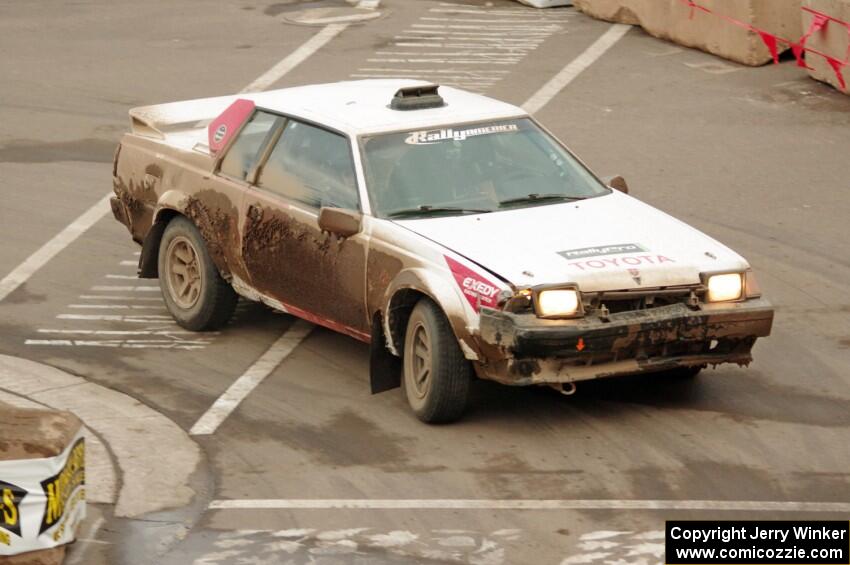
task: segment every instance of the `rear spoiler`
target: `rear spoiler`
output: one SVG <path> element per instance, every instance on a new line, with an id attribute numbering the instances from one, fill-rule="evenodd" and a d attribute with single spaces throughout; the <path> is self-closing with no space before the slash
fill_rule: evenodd
<path id="1" fill-rule="evenodd" d="M 184 129 L 191 129 L 204 126 L 210 121 L 217 117 L 234 102 L 239 98 L 252 99 L 252 94 L 242 94 L 174 102 L 133 108 L 129 111 L 131 131 L 139 135 L 164 139 L 166 132 Z"/>

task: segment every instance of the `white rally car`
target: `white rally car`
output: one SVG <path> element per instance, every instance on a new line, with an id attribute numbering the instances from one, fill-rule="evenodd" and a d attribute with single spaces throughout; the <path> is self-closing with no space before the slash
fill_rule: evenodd
<path id="1" fill-rule="evenodd" d="M 627 195 L 623 179 L 603 182 L 521 108 L 471 93 L 410 80 L 372 80 L 300 87 L 262 93 L 161 104 L 130 110 L 132 131 L 124 136 L 115 156 L 113 212 L 142 247 L 138 275 L 160 280 L 167 307 L 182 326 L 199 331 L 226 324 L 240 295 L 370 343 L 372 391 L 379 392 L 401 384 L 417 417 L 429 422 L 456 420 L 467 406 L 470 382 L 474 376 L 511 385 L 547 385 L 572 393 L 575 381 L 659 370 L 691 376 L 710 363 L 749 363 L 756 338 L 769 335 L 774 311 L 762 297 L 750 266 L 741 256 L 689 226 Z"/>

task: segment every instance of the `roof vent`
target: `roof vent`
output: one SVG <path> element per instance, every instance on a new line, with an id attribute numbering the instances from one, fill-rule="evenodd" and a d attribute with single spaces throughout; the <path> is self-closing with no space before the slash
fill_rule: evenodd
<path id="1" fill-rule="evenodd" d="M 445 106 L 445 101 L 438 93 L 439 85 L 433 84 L 402 88 L 397 91 L 391 101 L 390 108 L 396 110 L 414 110 L 440 107 Z"/>

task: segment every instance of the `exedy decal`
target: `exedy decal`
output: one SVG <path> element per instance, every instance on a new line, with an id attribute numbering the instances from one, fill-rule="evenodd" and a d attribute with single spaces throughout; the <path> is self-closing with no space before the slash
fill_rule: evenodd
<path id="1" fill-rule="evenodd" d="M 463 141 L 470 137 L 497 133 L 514 132 L 520 130 L 517 124 L 503 124 L 499 125 L 492 125 L 460 130 L 456 130 L 452 128 L 433 130 L 427 130 L 411 132 L 405 140 L 405 144 L 418 145 L 424 145 L 436 143 L 449 140 L 456 141 Z"/>
<path id="2" fill-rule="evenodd" d="M 47 500 L 45 510 L 39 532 L 40 535 L 53 526 L 62 518 L 66 511 L 69 499 L 76 489 L 85 484 L 84 458 L 85 454 L 84 439 L 80 438 L 73 446 L 63 467 L 58 474 L 40 482 Z"/>
<path id="3" fill-rule="evenodd" d="M 589 257 L 638 252 L 645 252 L 649 250 L 639 244 L 633 243 L 623 243 L 601 246 L 588 247 L 563 251 L 559 251 L 558 254 L 569 260 Z"/>
<path id="4" fill-rule="evenodd" d="M 497 295 L 499 288 L 495 285 L 471 269 L 449 257 L 445 255 L 445 259 L 456 281 L 465 297 L 475 311 L 478 312 L 481 306 L 493 308 L 497 306 L 498 302 Z"/>
<path id="5" fill-rule="evenodd" d="M 20 513 L 20 505 L 22 501 L 27 494 L 25 490 L 12 484 L 0 480 L 0 528 L 4 529 L 18 536 L 21 536 Z M 8 540 L 8 536 L 2 536 L 3 532 L 0 532 L 0 540 Z M 8 541 L 4 545 L 9 545 Z"/>

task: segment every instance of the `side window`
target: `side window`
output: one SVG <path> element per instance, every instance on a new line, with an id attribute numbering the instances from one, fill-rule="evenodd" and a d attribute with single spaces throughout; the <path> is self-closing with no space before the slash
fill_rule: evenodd
<path id="1" fill-rule="evenodd" d="M 258 176 L 257 185 L 264 189 L 315 207 L 321 206 L 360 209 L 350 145 L 347 138 L 312 125 L 290 120 Z"/>
<path id="2" fill-rule="evenodd" d="M 256 162 L 259 153 L 268 135 L 279 118 L 275 115 L 262 112 L 256 112 L 245 125 L 240 132 L 238 137 L 229 148 L 221 164 L 220 171 L 223 174 L 233 178 L 244 180 Z"/>

